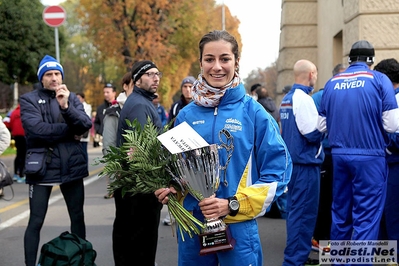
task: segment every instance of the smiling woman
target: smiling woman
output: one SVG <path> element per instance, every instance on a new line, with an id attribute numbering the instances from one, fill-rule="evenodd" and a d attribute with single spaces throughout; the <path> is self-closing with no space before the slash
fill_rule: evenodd
<path id="1" fill-rule="evenodd" d="M 199 43 L 199 48 L 201 73 L 194 83 L 192 92 L 193 104 L 189 104 L 180 110 L 175 121 L 176 126 L 185 122 L 190 126 L 209 143 L 218 146 L 218 156 L 221 167 L 220 184 L 215 194 L 208 196 L 200 202 L 189 193 L 181 200 L 185 208 L 201 221 L 218 219 L 224 216 L 224 222 L 235 241 L 230 241 L 230 236 L 213 242 L 207 242 L 205 237 L 199 239 L 189 239 L 184 232 L 178 231 L 179 265 L 203 266 L 235 266 L 248 265 L 259 266 L 263 264 L 262 249 L 258 232 L 256 218 L 265 214 L 266 210 L 277 196 L 282 194 L 291 174 L 291 159 L 279 132 L 277 124 L 261 105 L 256 104 L 255 100 L 245 93 L 245 89 L 236 70 L 239 63 L 239 48 L 236 39 L 226 31 L 214 30 L 204 35 Z M 219 242 L 234 245 L 235 242 L 234 249 L 228 252 L 219 252 L 205 256 L 198 255 L 208 253 L 207 244 L 215 248 Z M 166 204 L 168 195 L 174 192 L 169 189 L 162 188 L 154 192 L 159 201 Z M 183 243 L 182 236 L 186 239 Z M 204 232 L 202 236 L 208 234 Z"/>
<path id="2" fill-rule="evenodd" d="M 219 88 L 223 87 L 230 82 L 233 78 L 235 74 L 235 70 L 238 69 L 239 56 L 238 47 L 237 45 L 224 41 L 214 41 L 213 42 L 211 38 L 207 39 L 204 38 L 204 41 L 200 43 L 200 49 L 204 49 L 202 54 L 201 52 L 200 63 L 202 73 L 202 77 L 208 82 L 208 84 L 214 87 Z M 205 46 L 209 41 L 209 44 Z"/>

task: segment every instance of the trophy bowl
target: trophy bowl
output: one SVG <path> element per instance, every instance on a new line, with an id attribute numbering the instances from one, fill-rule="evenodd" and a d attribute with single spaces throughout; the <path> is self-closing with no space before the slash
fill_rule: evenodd
<path id="1" fill-rule="evenodd" d="M 203 199 L 211 196 L 216 192 L 219 187 L 220 181 L 219 171 L 220 169 L 218 151 L 218 147 L 215 143 L 211 145 L 177 154 L 177 158 L 176 167 L 178 176 L 181 180 L 181 182 L 187 186 L 191 195 L 199 201 Z M 199 235 L 201 244 L 200 255 L 204 255 L 217 252 L 230 250 L 234 248 L 235 240 L 231 236 L 228 226 L 219 218 L 215 218 L 211 219 L 205 219 L 203 232 Z"/>

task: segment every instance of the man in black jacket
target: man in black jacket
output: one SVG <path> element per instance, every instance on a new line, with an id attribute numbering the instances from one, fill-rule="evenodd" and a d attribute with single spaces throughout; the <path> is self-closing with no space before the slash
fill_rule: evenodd
<path id="1" fill-rule="evenodd" d="M 168 123 L 174 119 L 182 108 L 186 106 L 187 104 L 191 102 L 192 98 L 191 94 L 193 85 L 195 81 L 195 78 L 191 76 L 188 76 L 183 79 L 180 87 L 181 89 L 181 95 L 179 100 L 172 104 L 170 110 L 168 119 Z M 170 128 L 173 128 L 173 123 Z"/>
<path id="2" fill-rule="evenodd" d="M 71 222 L 71 232 L 84 239 L 86 237 L 83 208 L 84 200 L 84 191 L 83 178 L 88 176 L 88 163 L 79 140 L 85 132 L 91 128 L 92 124 L 77 96 L 69 91 L 66 85 L 61 83 L 64 76 L 63 67 L 52 57 L 47 55 L 41 60 L 38 71 L 38 78 L 43 87 L 20 96 L 21 118 L 27 141 L 27 153 L 25 166 L 26 182 L 29 186 L 29 200 L 30 214 L 29 221 L 24 238 L 25 262 L 27 266 L 37 265 L 36 260 L 40 238 L 40 233 L 47 211 L 48 203 L 53 185 L 59 185 L 66 203 Z"/>
<path id="3" fill-rule="evenodd" d="M 255 89 L 257 96 L 258 94 L 258 101 L 265 109 L 269 114 L 271 114 L 274 119 L 278 122 L 280 121 L 279 116 L 279 111 L 273 99 L 270 97 L 266 88 L 261 86 L 260 84 L 256 84 L 257 86 L 256 91 Z"/>
<path id="4" fill-rule="evenodd" d="M 137 194 L 132 196 L 127 193 L 123 198 L 121 194 L 121 189 L 114 191 L 116 211 L 115 219 L 113 227 L 113 250 L 115 266 L 132 265 L 132 261 L 138 261 L 142 265 L 155 265 L 155 258 L 157 246 L 159 220 L 162 207 L 153 193 L 147 194 Z M 133 93 L 130 94 L 126 100 L 120 115 L 117 136 L 117 146 L 122 145 L 124 141 L 123 134 L 126 129 L 130 129 L 127 124 L 126 119 L 133 122 L 136 118 L 143 127 L 147 122 L 148 116 L 155 126 L 160 130 L 162 129 L 162 123 L 155 107 L 152 103 L 160 81 L 162 74 L 153 62 L 145 60 L 134 63 L 132 70 L 132 78 L 134 86 Z"/>

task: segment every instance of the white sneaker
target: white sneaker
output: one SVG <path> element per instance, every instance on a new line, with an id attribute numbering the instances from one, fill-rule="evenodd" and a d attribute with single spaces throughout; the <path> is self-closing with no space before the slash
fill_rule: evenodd
<path id="1" fill-rule="evenodd" d="M 173 223 L 172 222 L 173 218 L 172 220 L 169 213 L 169 211 L 163 220 L 163 224 L 169 226 Z"/>
<path id="2" fill-rule="evenodd" d="M 171 224 L 171 223 L 170 219 L 166 219 L 170 217 L 168 217 L 163 219 L 163 224 L 167 226 L 170 226 Z"/>

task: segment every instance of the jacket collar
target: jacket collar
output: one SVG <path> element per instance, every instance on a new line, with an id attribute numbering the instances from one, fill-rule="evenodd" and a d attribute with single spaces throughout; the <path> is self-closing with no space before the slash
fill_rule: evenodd
<path id="1" fill-rule="evenodd" d="M 296 90 L 294 89 L 299 89 L 303 91 L 307 94 L 309 94 L 314 88 L 312 87 L 299 84 L 295 83 L 294 85 L 293 83 L 293 89 Z"/>
<path id="2" fill-rule="evenodd" d="M 150 101 L 151 101 L 156 98 L 154 94 L 154 93 L 147 91 L 136 86 L 134 86 L 134 88 L 133 93 L 137 93 L 137 94 L 141 95 L 146 98 Z"/>
<path id="3" fill-rule="evenodd" d="M 56 95 L 55 91 L 51 90 L 49 90 L 47 89 L 42 87 L 42 88 L 39 89 L 39 94 L 41 95 L 45 95 L 52 98 L 55 98 L 55 93 Z"/>
<path id="4" fill-rule="evenodd" d="M 359 62 L 360 61 L 350 64 L 348 68 L 346 69 L 348 70 L 355 67 L 364 68 L 367 70 L 370 70 L 369 66 L 364 62 Z M 345 72 L 347 72 L 346 70 Z"/>
<path id="5" fill-rule="evenodd" d="M 241 83 L 236 87 L 234 87 L 227 89 L 221 100 L 219 105 L 225 105 L 237 102 L 241 100 L 245 95 L 245 89 L 243 84 Z"/>

